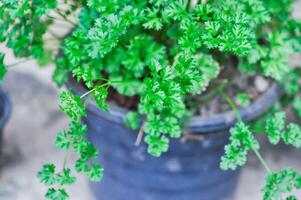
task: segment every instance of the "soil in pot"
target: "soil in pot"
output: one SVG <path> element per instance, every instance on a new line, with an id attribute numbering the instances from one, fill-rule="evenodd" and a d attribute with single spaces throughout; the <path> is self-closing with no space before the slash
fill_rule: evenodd
<path id="1" fill-rule="evenodd" d="M 218 93 L 216 89 L 220 89 L 230 97 L 236 104 L 240 108 L 246 106 L 241 104 L 236 98 L 239 94 L 247 94 L 249 99 L 249 103 L 251 103 L 261 95 L 265 93 L 271 86 L 273 82 L 270 78 L 266 78 L 262 76 L 258 75 L 248 75 L 244 73 L 240 73 L 236 68 L 229 65 L 222 70 L 217 79 L 213 80 L 206 91 L 200 94 L 196 95 L 191 95 L 186 98 L 186 104 L 193 116 L 203 116 L 201 117 L 211 116 L 215 114 L 225 112 L 231 110 L 231 108 L 226 100 Z M 131 97 L 124 96 L 117 92 L 114 88 L 110 88 L 109 95 L 107 100 L 111 103 L 126 109 L 136 111 L 138 106 L 139 100 L 139 96 L 136 95 Z M 232 77 L 230 82 L 229 77 Z"/>

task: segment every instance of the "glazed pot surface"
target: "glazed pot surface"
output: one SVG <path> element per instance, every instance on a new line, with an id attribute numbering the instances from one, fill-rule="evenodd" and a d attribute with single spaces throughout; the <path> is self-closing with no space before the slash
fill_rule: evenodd
<path id="1" fill-rule="evenodd" d="M 219 167 L 220 159 L 224 152 L 224 146 L 228 143 L 229 135 L 228 129 L 236 122 L 235 113 L 231 111 L 221 113 L 208 117 L 192 117 L 186 131 L 200 135 L 203 139 L 200 141 L 190 141 L 182 142 L 178 139 L 171 140 L 168 152 L 157 158 L 150 156 L 146 151 L 147 147 L 143 141 L 138 147 L 134 145 L 137 135 L 138 130 L 134 131 L 125 127 L 123 121 L 128 110 L 110 104 L 110 113 L 99 110 L 95 102 L 90 100 L 87 107 L 87 116 L 83 121 L 88 125 L 88 138 L 100 151 L 100 156 L 99 161 L 105 169 L 103 180 L 99 183 L 92 183 L 92 188 L 97 200 L 211 200 L 231 200 L 233 196 L 238 179 L 240 169 L 233 171 L 222 171 Z M 250 106 L 240 109 L 239 111 L 244 121 L 250 121 L 257 118 L 272 106 L 278 99 L 282 89 L 277 85 L 273 84 L 268 91 L 253 102 Z M 86 92 L 83 86 L 79 84 L 73 79 L 68 82 L 67 86 L 71 88 L 75 94 L 80 95 Z"/>
<path id="2" fill-rule="evenodd" d="M 133 200 L 230 200 L 234 192 L 238 177 L 240 171 L 220 171 L 219 166 L 220 158 L 224 152 L 224 147 L 228 141 L 229 134 L 225 132 L 210 135 L 202 141 L 188 142 L 183 142 L 176 140 L 171 140 L 169 151 L 158 158 L 154 158 L 146 153 L 146 146 L 143 142 L 137 147 L 134 145 L 136 137 L 136 132 L 129 130 L 122 126 L 100 118 L 93 113 L 88 113 L 88 117 L 84 121 L 88 126 L 88 138 L 99 149 L 101 154 L 99 162 L 103 165 L 105 171 L 103 180 L 99 183 L 92 183 L 92 189 L 98 200 L 122 200 L 126 199 Z"/>
<path id="3" fill-rule="evenodd" d="M 3 130 L 9 118 L 11 111 L 11 104 L 7 95 L 0 87 L 0 144 L 2 141 Z"/>

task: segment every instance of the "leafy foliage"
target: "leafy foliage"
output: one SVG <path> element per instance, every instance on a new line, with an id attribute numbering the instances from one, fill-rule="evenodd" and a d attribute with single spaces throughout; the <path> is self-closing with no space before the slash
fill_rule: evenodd
<path id="1" fill-rule="evenodd" d="M 283 135 L 283 139 L 286 144 L 290 144 L 295 147 L 298 148 L 300 148 L 301 146 L 301 127 L 296 124 L 295 124 L 292 123 L 287 126 L 287 132 Z"/>
<path id="2" fill-rule="evenodd" d="M 67 114 L 71 119 L 75 121 L 79 121 L 81 117 L 82 117 L 86 115 L 84 105 L 83 105 L 80 97 L 73 95 L 73 93 L 69 90 L 65 92 L 62 92 L 60 96 L 61 102 L 60 106 L 61 110 Z"/>
<path id="3" fill-rule="evenodd" d="M 93 145 L 93 144 L 86 140 L 85 136 L 87 129 L 86 125 L 81 124 L 78 120 L 72 121 L 69 125 L 69 130 L 62 131 L 58 133 L 55 141 L 55 145 L 59 148 L 68 151 L 73 148 L 74 152 L 78 154 L 79 158 L 74 166 L 76 171 L 85 173 L 91 181 L 100 181 L 103 176 L 103 169 L 99 164 L 95 163 L 91 164 L 92 163 L 92 159 L 97 157 L 99 153 Z M 58 186 L 70 185 L 76 181 L 75 177 L 70 175 L 72 169 L 65 167 L 65 162 L 63 168 L 61 172 L 56 172 L 55 169 L 56 168 L 54 164 L 48 164 L 43 166 L 42 170 L 37 173 L 39 180 L 47 186 L 60 185 Z M 57 189 L 49 188 L 47 194 L 46 192 L 46 197 L 53 200 L 56 198 L 68 199 L 68 195 L 65 190 L 66 189 L 61 188 Z"/>
<path id="4" fill-rule="evenodd" d="M 45 195 L 46 198 L 52 200 L 56 200 L 60 199 L 61 200 L 65 200 L 69 197 L 64 188 L 57 189 L 53 188 L 53 186 L 57 184 L 61 187 L 65 185 L 69 185 L 75 182 L 76 178 L 70 175 L 71 170 L 68 168 L 63 168 L 62 172 L 56 172 L 55 169 L 55 165 L 53 164 L 47 164 L 45 165 L 44 165 L 42 170 L 37 173 L 37 177 L 39 178 L 41 182 L 48 186 L 52 186 L 50 187 Z"/>
<path id="5" fill-rule="evenodd" d="M 301 187 L 301 175 L 297 172 L 293 170 L 290 168 L 285 168 L 278 172 L 274 172 L 271 174 L 267 175 L 266 180 L 266 184 L 264 188 L 262 190 L 264 194 L 263 200 L 278 200 L 283 199 L 283 195 L 290 192 L 295 188 L 296 189 L 300 189 Z M 289 197 L 285 199 L 297 199 L 297 197 L 293 196 L 289 196 Z"/>
<path id="6" fill-rule="evenodd" d="M 301 174 L 287 167 L 278 172 L 274 172 L 269 169 L 261 156 L 258 151 L 259 147 L 258 142 L 254 138 L 249 127 L 242 122 L 238 122 L 230 131 L 231 135 L 230 138 L 230 142 L 225 148 L 225 154 L 222 158 L 220 165 L 221 169 L 225 170 L 230 169 L 235 170 L 237 166 L 241 166 L 245 164 L 248 150 L 253 150 L 256 155 L 265 167 L 268 173 L 266 177 L 266 185 L 262 190 L 264 194 L 263 199 L 266 200 L 281 200 L 287 193 L 291 193 L 295 189 L 301 189 Z M 271 117 L 266 120 L 266 130 L 269 141 L 273 144 L 278 144 L 281 138 L 287 144 L 293 145 L 294 147 L 299 148 L 301 147 L 301 128 L 296 124 L 291 123 L 286 126 L 286 116 L 284 112 L 278 112 Z M 298 199 L 294 195 L 290 195 L 285 199 Z"/>
<path id="7" fill-rule="evenodd" d="M 278 144 L 281 138 L 284 133 L 286 118 L 285 113 L 281 112 L 278 112 L 280 113 L 276 113 L 272 118 L 267 119 L 265 129 L 267 133 L 269 140 L 272 144 Z"/>
<path id="8" fill-rule="evenodd" d="M 108 91 L 104 88 L 100 86 L 96 86 L 94 89 L 93 95 L 96 102 L 100 109 L 102 109 L 108 112 L 109 110 L 108 106 L 106 102 L 106 99 L 108 95 Z"/>
<path id="9" fill-rule="evenodd" d="M 62 86 L 71 74 L 90 90 L 80 97 L 73 94 L 70 90 L 62 92 L 60 96 L 61 101 L 60 108 L 72 119 L 68 129 L 58 133 L 55 142 L 57 147 L 66 151 L 72 149 L 79 157 L 74 167 L 76 171 L 85 173 L 91 180 L 98 181 L 103 177 L 103 170 L 99 164 L 90 162 L 100 154 L 84 136 L 88 128 L 80 123 L 81 118 L 86 116 L 84 97 L 91 95 L 101 110 L 109 112 L 109 107 L 106 102 L 110 87 L 124 96 L 140 96 L 137 112 L 129 112 L 124 123 L 132 129 L 139 129 L 138 115 L 145 117 L 144 129 L 145 135 L 144 141 L 148 144 L 148 152 L 154 156 L 159 156 L 168 150 L 170 138 L 180 138 L 185 119 L 189 114 L 186 96 L 199 94 L 206 91 L 211 81 L 217 78 L 221 70 L 227 67 L 226 63 L 232 58 L 239 61 L 238 68 L 241 72 L 269 76 L 285 85 L 285 89 L 290 96 L 300 91 L 298 86 L 299 75 L 287 65 L 290 53 L 301 51 L 301 24 L 291 16 L 292 1 L 286 0 L 273 1 L 269 0 L 221 0 L 199 1 L 192 7 L 189 1 L 159 0 L 147 0 L 135 1 L 125 0 L 103 1 L 92 0 L 80 1 L 64 1 L 63 9 L 56 0 L 43 1 L 39 0 L 8 1 L 4 0 L 0 2 L 0 42 L 11 48 L 16 57 L 29 57 L 36 58 L 40 64 L 46 64 L 57 56 L 58 50 L 49 49 L 46 44 L 48 35 L 61 43 L 59 56 L 56 60 L 56 68 L 52 76 L 58 86 Z M 231 129 L 230 144 L 225 147 L 226 154 L 222 159 L 221 168 L 226 169 L 233 169 L 244 164 L 249 150 L 258 151 L 259 147 L 249 126 L 241 121 Z M 300 127 L 295 124 L 285 125 L 285 117 L 283 113 L 276 113 L 274 117 L 267 120 L 265 128 L 270 142 L 276 145 L 282 138 L 285 143 L 300 148 Z M 38 174 L 39 179 L 49 187 L 54 184 L 65 185 L 76 181 L 70 176 L 71 170 L 64 165 L 62 172 L 55 172 L 55 165 L 46 165 Z M 72 32 L 64 38 L 53 34 L 49 27 L 57 20 L 62 20 L 73 26 Z M 50 199 L 67 199 L 68 195 L 64 188 L 51 187 L 45 195 Z M 249 102 L 248 94 L 238 94 L 236 100 L 242 106 L 247 106 Z M 0 80 L 10 67 L 4 65 L 4 55 L 0 53 Z M 296 98 L 293 105 L 300 116 L 301 100 Z"/>
<path id="10" fill-rule="evenodd" d="M 58 189 L 50 188 L 47 192 L 45 196 L 47 199 L 52 200 L 67 200 L 69 197 L 67 193 L 64 189 Z"/>
<path id="11" fill-rule="evenodd" d="M 280 141 L 281 137 L 285 143 L 289 145 L 291 145 L 297 148 L 301 148 L 301 129 L 299 125 L 292 123 L 288 124 L 286 128 L 285 126 L 286 116 L 284 112 L 279 112 L 275 114 L 274 115 L 274 116 L 266 120 L 266 130 L 269 139 L 272 144 L 276 144 Z"/>
<path id="12" fill-rule="evenodd" d="M 236 100 L 241 106 L 245 106 L 244 107 L 249 105 L 250 103 L 250 95 L 247 93 L 241 93 L 236 96 Z"/>
<path id="13" fill-rule="evenodd" d="M 7 72 L 7 70 L 5 66 L 4 65 L 4 54 L 0 53 L 0 79 L 1 81 Z"/>
<path id="14" fill-rule="evenodd" d="M 295 98 L 293 102 L 293 105 L 294 109 L 296 112 L 299 118 L 300 116 L 301 118 L 301 98 L 297 97 L 299 98 Z"/>
<path id="15" fill-rule="evenodd" d="M 137 129 L 139 126 L 139 118 L 137 112 L 133 112 L 131 111 L 129 112 L 128 112 L 124 120 L 125 125 L 129 128 L 133 129 Z"/>
<path id="16" fill-rule="evenodd" d="M 255 138 L 254 138 L 253 134 L 250 129 L 250 127 L 242 122 L 238 122 L 234 127 L 230 129 L 231 136 L 230 137 L 230 142 L 229 144 L 225 146 L 225 155 L 222 157 L 220 165 L 221 169 L 225 170 L 230 169 L 234 170 L 239 166 L 243 166 L 245 163 L 247 159 L 246 157 L 249 150 L 258 150 L 259 148 L 259 144 Z"/>

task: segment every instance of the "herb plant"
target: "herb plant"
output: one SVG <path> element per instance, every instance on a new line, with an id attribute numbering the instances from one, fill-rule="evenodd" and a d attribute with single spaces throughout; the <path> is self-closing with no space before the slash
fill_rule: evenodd
<path id="1" fill-rule="evenodd" d="M 81 118 L 86 116 L 85 98 L 93 97 L 101 110 L 110 111 L 106 101 L 110 88 L 117 90 L 121 95 L 128 96 L 138 95 L 140 99 L 137 112 L 129 112 L 124 122 L 127 126 L 134 129 L 141 127 L 139 133 L 146 133 L 144 140 L 148 146 L 148 153 L 156 157 L 167 151 L 170 139 L 181 137 L 183 119 L 190 115 L 186 101 L 187 97 L 210 90 L 221 94 L 228 102 L 237 115 L 237 124 L 231 128 L 230 142 L 225 148 L 225 154 L 221 160 L 221 169 L 234 169 L 245 164 L 248 152 L 253 151 L 267 170 L 266 185 L 263 190 L 263 200 L 281 199 L 283 194 L 301 186 L 301 175 L 289 167 L 277 172 L 272 171 L 259 153 L 260 147 L 249 125 L 242 120 L 232 99 L 219 88 L 208 88 L 211 81 L 217 79 L 219 72 L 228 67 L 223 63 L 228 59 L 238 59 L 237 70 L 245 74 L 261 74 L 282 83 L 288 96 L 295 99 L 293 105 L 300 116 L 301 110 L 300 98 L 294 98 L 300 90 L 297 84 L 300 76 L 297 71 L 288 65 L 289 55 L 301 50 L 301 23 L 291 17 L 292 0 L 286 0 L 207 0 L 156 0 L 77 0 L 57 2 L 56 0 L 1 0 L 0 5 L 0 41 L 13 50 L 15 56 L 35 58 L 42 64 L 56 62 L 53 78 L 59 87 L 65 84 L 70 73 L 87 87 L 88 92 L 80 96 L 74 95 L 70 89 L 60 94 L 61 103 L 59 108 L 71 118 L 70 126 L 56 135 L 55 146 L 67 152 L 61 171 L 53 164 L 46 164 L 37 175 L 40 181 L 49 187 L 45 197 L 54 200 L 66 200 L 69 196 L 64 187 L 75 182 L 74 171 L 84 173 L 93 181 L 101 181 L 104 169 L 97 163 L 93 163 L 93 159 L 99 155 L 98 151 L 85 137 L 87 126 L 81 123 Z M 280 140 L 297 148 L 301 147 L 301 128 L 296 124 L 286 125 L 284 113 L 279 112 L 266 121 L 265 131 L 271 143 L 276 145 Z M 64 21 L 72 26 L 71 33 L 63 37 L 52 32 L 50 26 L 57 21 Z M 236 101 L 242 106 L 246 106 L 250 103 L 249 94 L 243 93 L 236 96 Z M 75 165 L 71 167 L 67 163 L 68 153 L 72 149 L 79 157 Z M 4 65 L 4 54 L 0 53 L 0 78 L 4 76 L 11 65 Z M 48 40 L 57 40 L 61 45 L 56 49 L 51 49 L 46 46 Z M 139 121 L 139 114 L 145 117 L 143 122 Z M 288 199 L 297 199 L 291 195 Z M 290 80 L 283 84 L 287 77 Z"/>

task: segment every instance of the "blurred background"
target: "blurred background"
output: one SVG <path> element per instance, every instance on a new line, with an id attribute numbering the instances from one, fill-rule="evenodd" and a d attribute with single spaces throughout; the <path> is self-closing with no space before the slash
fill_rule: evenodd
<path id="1" fill-rule="evenodd" d="M 54 139 L 57 132 L 67 127 L 69 120 L 64 113 L 59 110 L 58 103 L 59 103 L 58 96 L 60 89 L 57 88 L 51 78 L 54 65 L 50 66 L 39 68 L 35 61 L 27 61 L 10 69 L 7 75 L 1 85 L 5 91 L 9 94 L 13 109 L 10 119 L 5 129 L 1 145 L 2 154 L 0 157 L 0 200 L 42 200 L 46 189 L 43 185 L 39 183 L 35 177 L 36 173 L 41 167 L 46 162 L 62 163 L 64 159 L 64 152 L 56 149 L 53 144 Z M 234 200 L 261 200 L 261 195 L 260 191 L 264 184 L 264 179 L 266 172 L 254 155 L 250 153 L 247 165 L 243 168 Z M 277 170 L 288 164 L 297 170 L 301 170 L 301 151 L 284 145 L 271 146 L 264 138 L 259 142 L 263 143 L 261 151 L 270 166 Z M 70 192 L 72 200 L 95 200 L 89 190 L 88 181 L 85 177 L 79 176 L 78 180 L 75 185 L 68 188 Z M 12 52 L 8 50 L 4 47 L 0 45 L 0 51 L 6 53 L 5 63 L 14 63 L 18 61 L 13 57 Z M 301 0 L 295 2 L 294 11 L 294 15 L 301 19 Z M 291 58 L 292 64 L 301 64 L 301 59 L 300 55 L 296 55 Z M 66 32 L 67 28 L 63 25 L 58 23 L 57 30 Z M 75 157 L 71 156 L 71 160 L 75 161 Z"/>

